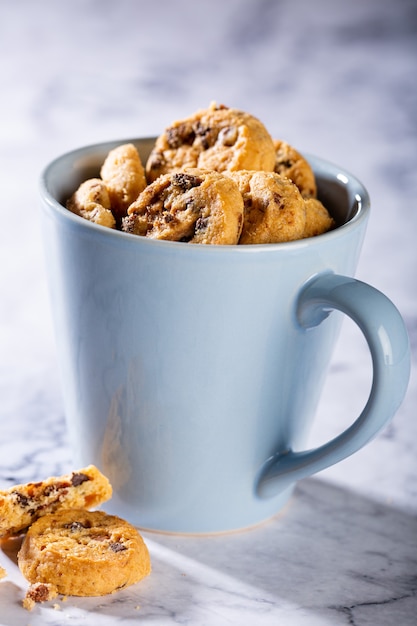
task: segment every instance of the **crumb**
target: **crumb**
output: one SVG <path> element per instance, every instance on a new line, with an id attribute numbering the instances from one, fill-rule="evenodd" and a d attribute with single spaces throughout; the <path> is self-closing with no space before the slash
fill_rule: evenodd
<path id="1" fill-rule="evenodd" d="M 26 593 L 25 597 L 23 601 L 23 607 L 27 610 L 32 610 L 36 603 L 44 602 L 50 600 L 51 600 L 57 596 L 56 588 L 52 585 L 47 583 L 41 583 L 40 582 L 31 584 Z"/>
<path id="2" fill-rule="evenodd" d="M 5 578 L 7 575 L 7 573 L 5 569 L 1 566 L 0 567 L 0 579 Z"/>
<path id="3" fill-rule="evenodd" d="M 28 611 L 31 611 L 35 605 L 35 601 L 29 597 L 25 596 L 22 603 L 24 608 Z"/>
<path id="4" fill-rule="evenodd" d="M 56 610 L 61 610 L 61 606 L 57 603 L 56 603 L 54 604 L 53 605 L 53 609 Z"/>

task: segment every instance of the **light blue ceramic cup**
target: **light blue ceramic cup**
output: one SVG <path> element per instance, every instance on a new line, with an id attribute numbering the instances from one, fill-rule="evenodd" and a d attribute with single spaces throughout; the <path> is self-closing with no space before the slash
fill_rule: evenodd
<path id="1" fill-rule="evenodd" d="M 236 246 L 210 246 L 152 240 L 99 227 L 67 211 L 62 204 L 84 179 L 95 175 L 114 142 L 79 149 L 57 159 L 46 168 L 41 183 L 44 240 L 67 421 L 76 467 L 94 463 L 109 476 L 115 495 L 105 508 L 143 528 L 175 532 L 206 533 L 248 527 L 274 515 L 290 497 L 295 482 L 346 458 L 370 441 L 393 417 L 407 390 L 410 362 L 408 337 L 401 317 L 392 303 L 376 289 L 353 278 L 369 215 L 369 197 L 363 185 L 348 171 L 309 155 L 318 183 L 319 195 L 340 225 L 333 231 L 314 238 L 283 244 Z M 315 413 L 342 316 L 335 309 L 351 317 L 362 330 L 372 355 L 373 381 L 368 402 L 360 416 L 352 416 L 352 425 L 335 439 L 316 449 L 303 449 Z M 150 139 L 134 141 L 145 161 L 154 140 Z"/>

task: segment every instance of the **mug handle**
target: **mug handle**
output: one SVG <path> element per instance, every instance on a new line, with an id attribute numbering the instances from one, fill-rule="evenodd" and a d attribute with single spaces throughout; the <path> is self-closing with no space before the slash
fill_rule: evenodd
<path id="1" fill-rule="evenodd" d="M 256 489 L 259 497 L 270 497 L 278 494 L 295 482 L 330 466 L 351 455 L 370 441 L 391 419 L 405 396 L 410 374 L 410 350 L 408 336 L 402 317 L 394 305 L 384 294 L 367 284 L 355 279 L 330 273 L 323 273 L 314 277 L 305 284 L 298 298 L 296 309 L 297 320 L 303 332 L 307 332 L 325 319 L 333 308 L 349 316 L 363 332 L 372 356 L 373 380 L 369 398 L 364 409 L 355 422 L 338 436 L 321 446 L 310 450 L 295 452 L 291 450 L 275 454 L 266 461 L 260 472 Z"/>

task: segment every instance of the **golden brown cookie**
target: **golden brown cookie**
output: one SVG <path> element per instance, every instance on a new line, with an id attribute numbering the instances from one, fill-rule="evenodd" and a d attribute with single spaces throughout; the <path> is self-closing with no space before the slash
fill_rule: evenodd
<path id="1" fill-rule="evenodd" d="M 0 492 L 0 537 L 17 535 L 26 530 L 39 517 L 55 511 L 60 508 L 68 508 L 73 507 L 90 509 L 95 507 L 109 499 L 112 494 L 112 488 L 107 478 L 94 466 L 90 466 L 59 477 L 52 477 L 40 482 L 32 482 L 25 484 L 20 484 Z"/>
<path id="2" fill-rule="evenodd" d="M 122 228 L 126 232 L 146 236 L 150 238 L 206 244 L 237 244 L 241 232 L 243 217 L 243 201 L 237 185 L 228 177 L 216 172 L 192 168 L 185 171 L 162 175 L 142 192 L 137 200 L 129 208 L 128 217 L 123 220 Z"/>
<path id="3" fill-rule="evenodd" d="M 316 197 L 317 190 L 314 172 L 306 159 L 293 147 L 284 141 L 278 140 L 274 140 L 275 155 L 275 164 L 274 171 L 279 174 L 287 177 L 295 183 L 304 197 Z"/>
<path id="4" fill-rule="evenodd" d="M 306 218 L 306 223 L 303 238 L 306 238 L 316 236 L 328 231 L 335 227 L 335 222 L 321 201 L 315 198 L 305 198 Z"/>
<path id="5" fill-rule="evenodd" d="M 116 218 L 120 218 L 126 215 L 128 207 L 137 198 L 139 194 L 145 187 L 147 183 L 145 175 L 145 171 L 138 152 L 136 148 L 132 143 L 121 145 L 109 152 L 102 166 L 100 174 L 102 179 L 106 186 L 109 195 L 112 211 Z"/>
<path id="6" fill-rule="evenodd" d="M 88 511 L 81 509 L 66 509 L 40 518 L 30 527 L 18 554 L 18 564 L 21 571 L 30 583 L 46 583 L 63 595 L 88 596 L 101 596 L 138 582 L 150 573 L 151 569 L 149 553 L 140 533 L 130 524 L 121 518 L 98 511 Z"/>
<path id="7" fill-rule="evenodd" d="M 103 181 L 98 178 L 85 180 L 69 199 L 66 206 L 72 212 L 84 218 L 97 224 L 111 228 L 115 228 L 116 222 L 114 216 L 111 210 L 111 204 L 109 195 L 106 187 Z"/>
<path id="8" fill-rule="evenodd" d="M 292 181 L 273 172 L 238 171 L 228 174 L 236 182 L 244 200 L 244 219 L 242 231 L 239 241 L 240 244 L 256 244 L 277 243 L 299 239 L 303 236 L 305 225 L 305 212 L 304 201 L 298 189 Z"/>
<path id="9" fill-rule="evenodd" d="M 273 171 L 275 163 L 275 151 L 272 139 L 264 125 L 255 117 L 245 112 L 213 103 L 209 108 L 200 110 L 188 118 L 175 122 L 159 136 L 146 164 L 147 181 L 152 182 L 161 175 L 191 167 L 219 171 L 233 171 L 241 169 Z"/>

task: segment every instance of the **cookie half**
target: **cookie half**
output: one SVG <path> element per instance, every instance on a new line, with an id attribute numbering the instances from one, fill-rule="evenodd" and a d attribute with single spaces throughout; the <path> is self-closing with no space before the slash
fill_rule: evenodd
<path id="1" fill-rule="evenodd" d="M 25 578 L 31 583 L 45 583 L 61 594 L 79 596 L 101 596 L 138 582 L 150 573 L 151 567 L 149 552 L 141 536 L 135 527 L 117 516 L 109 515 L 102 511 L 88 511 L 81 509 L 68 509 L 44 516 L 36 521 L 29 529 L 18 554 L 18 565 Z"/>
<path id="2" fill-rule="evenodd" d="M 23 532 L 39 517 L 53 512 L 60 508 L 68 508 L 72 507 L 92 509 L 111 498 L 112 488 L 107 478 L 94 466 L 90 465 L 84 468 L 59 477 L 50 477 L 43 481 L 20 484 L 0 492 L 0 537 L 17 535 Z"/>

